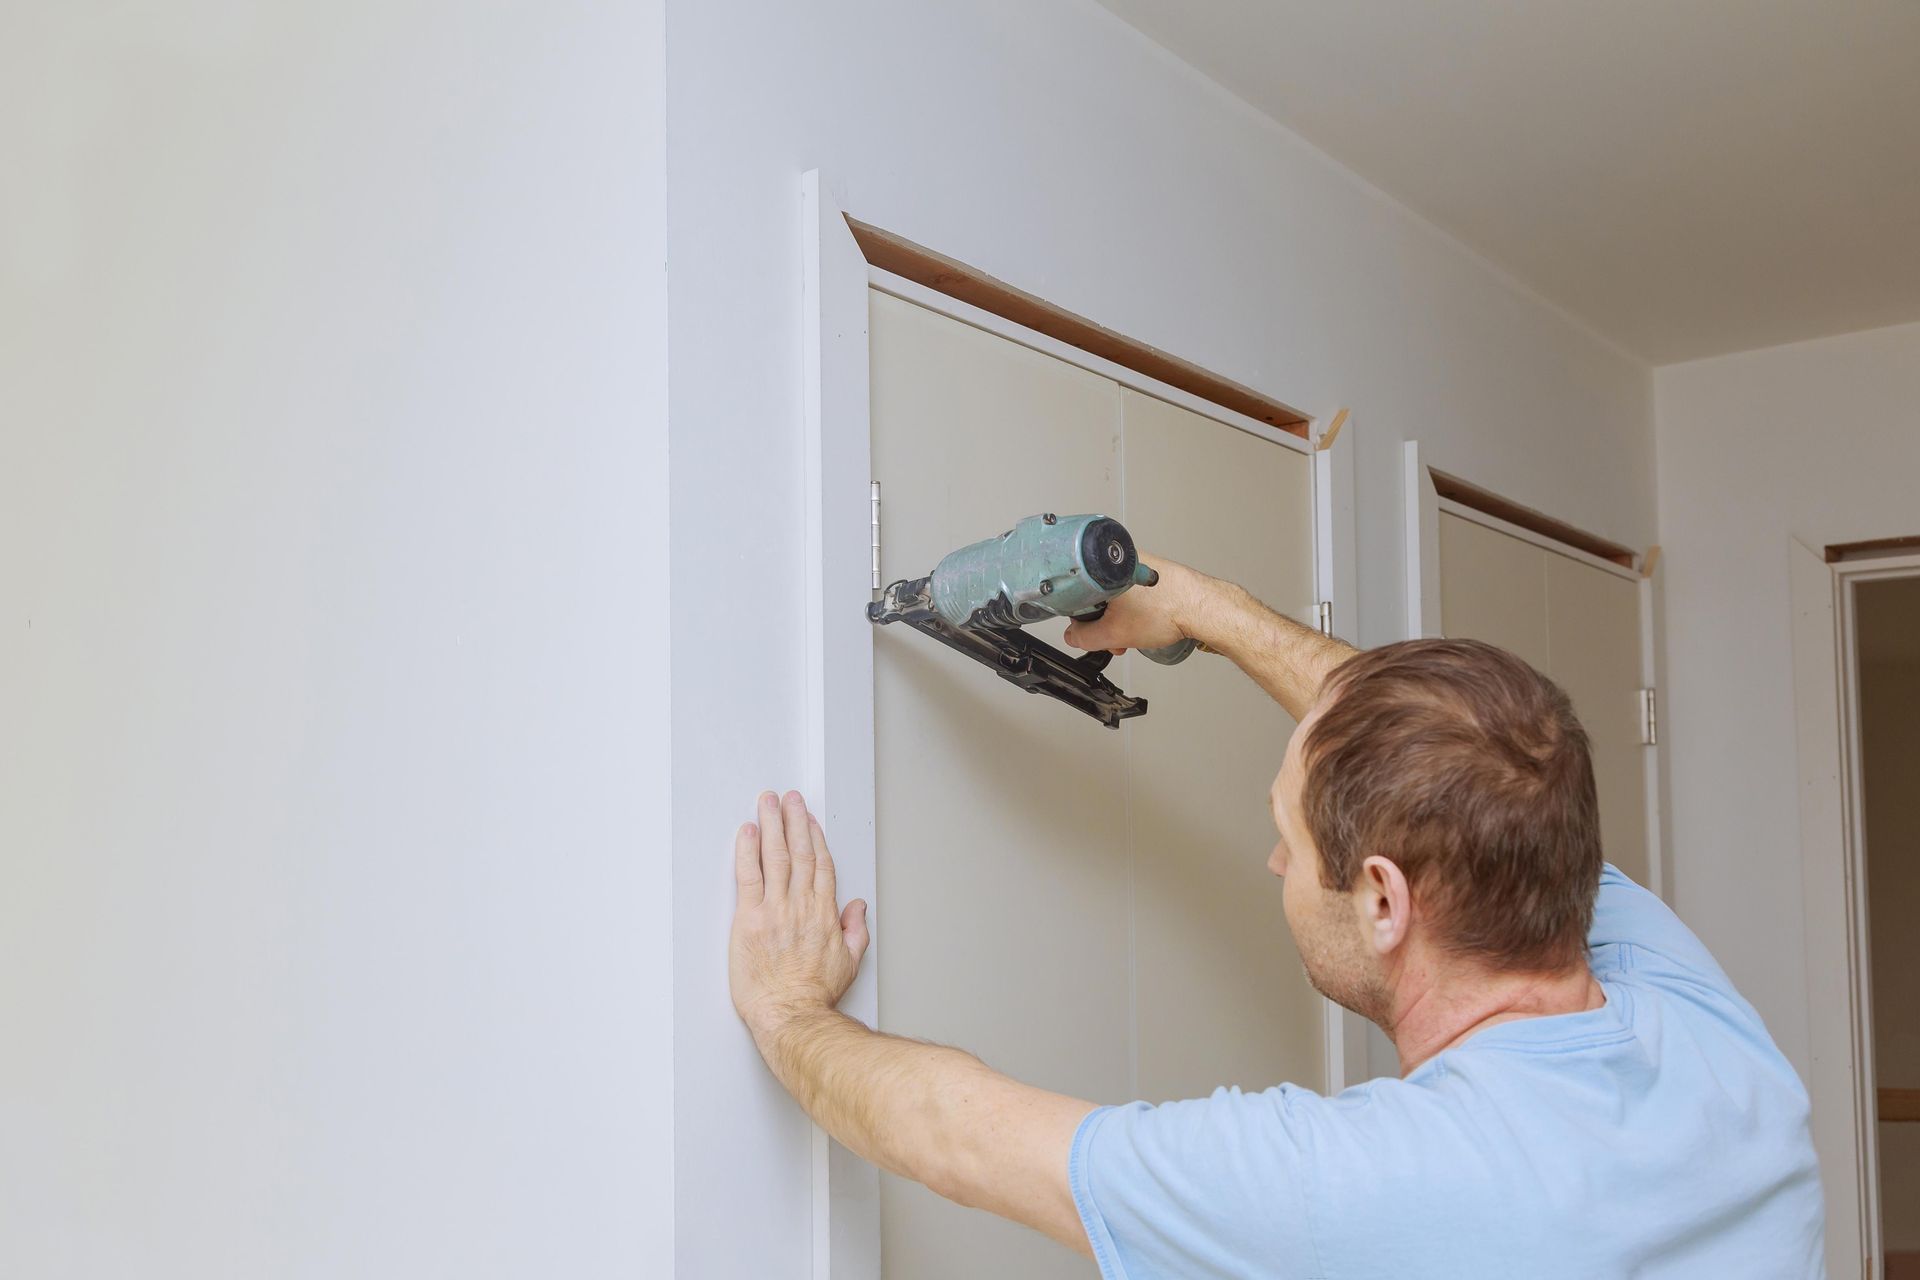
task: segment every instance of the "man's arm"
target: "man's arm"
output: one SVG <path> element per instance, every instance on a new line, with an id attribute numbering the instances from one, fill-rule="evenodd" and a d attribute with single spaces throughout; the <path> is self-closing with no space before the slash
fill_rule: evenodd
<path id="1" fill-rule="evenodd" d="M 1181 564 L 1144 554 L 1140 557 L 1160 574 L 1160 581 L 1151 588 L 1133 588 L 1110 601 L 1103 617 L 1093 622 L 1073 622 L 1065 633 L 1066 642 L 1085 649 L 1157 648 L 1187 637 L 1230 659 L 1276 700 L 1296 722 L 1304 718 L 1317 699 L 1327 674 L 1357 652 L 1352 646 L 1297 623 L 1267 607 L 1238 585 L 1206 575 Z"/>
<path id="2" fill-rule="evenodd" d="M 857 972 L 868 941 L 864 901 L 838 908 L 832 860 L 823 832 L 795 791 L 781 801 L 769 791 L 759 799 L 759 822 L 745 824 L 736 836 L 737 905 L 730 948 L 730 978 L 735 1005 L 770 1069 L 813 1119 L 854 1153 L 951 1199 L 1023 1223 L 1092 1256 L 1068 1183 L 1068 1156 L 1074 1132 L 1094 1104 L 1023 1085 L 960 1050 L 879 1034 L 835 1009 Z"/>

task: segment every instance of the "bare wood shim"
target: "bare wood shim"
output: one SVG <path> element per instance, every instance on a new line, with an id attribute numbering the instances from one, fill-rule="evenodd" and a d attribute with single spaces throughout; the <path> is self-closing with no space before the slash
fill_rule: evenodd
<path id="1" fill-rule="evenodd" d="M 1628 569 L 1635 569 L 1637 557 L 1630 548 L 1579 528 L 1436 469 L 1429 469 L 1433 484 L 1438 495 Z"/>
<path id="2" fill-rule="evenodd" d="M 1325 450 L 1331 448 L 1348 418 L 1350 410 L 1343 406 L 1334 416 L 1326 430 L 1320 435 L 1316 447 L 1320 450 Z"/>
<path id="3" fill-rule="evenodd" d="M 1641 557 L 1641 577 L 1650 579 L 1656 571 L 1661 555 L 1661 548 L 1659 544 L 1652 544 Z"/>
<path id="4" fill-rule="evenodd" d="M 1215 404 L 1303 438 L 1308 438 L 1308 416 L 1271 397 L 1063 309 L 974 268 L 849 216 L 846 221 L 869 264 Z"/>
<path id="5" fill-rule="evenodd" d="M 1824 552 L 1826 562 L 1831 563 L 1920 550 L 1920 535 L 1910 535 L 1827 545 Z"/>

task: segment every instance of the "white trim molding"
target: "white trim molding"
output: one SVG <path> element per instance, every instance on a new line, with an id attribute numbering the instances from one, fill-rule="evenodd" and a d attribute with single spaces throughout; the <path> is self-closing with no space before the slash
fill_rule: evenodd
<path id="1" fill-rule="evenodd" d="M 1403 518 L 1405 593 L 1405 639 L 1442 638 L 1438 549 L 1440 501 L 1418 441 L 1407 441 L 1403 446 Z"/>
<path id="2" fill-rule="evenodd" d="M 1312 427 L 1315 535 L 1314 542 L 1316 593 L 1331 608 L 1331 630 L 1358 642 L 1358 584 L 1355 464 L 1359 431 L 1350 409 L 1315 419 Z M 1370 1078 L 1366 1020 L 1323 997 L 1324 1091 L 1330 1096 Z"/>
<path id="3" fill-rule="evenodd" d="M 839 890 L 843 899 L 867 898 L 874 933 L 867 964 L 840 1006 L 853 1017 L 877 1026 L 877 966 L 883 953 L 885 918 L 875 898 L 875 810 L 872 634 L 863 610 L 870 599 L 870 463 L 867 264 L 818 170 L 802 177 L 802 355 L 806 482 L 806 793 L 833 841 Z M 879 1280 L 880 1252 L 878 1171 L 816 1130 L 814 1139 L 812 1269 L 815 1280 Z"/>

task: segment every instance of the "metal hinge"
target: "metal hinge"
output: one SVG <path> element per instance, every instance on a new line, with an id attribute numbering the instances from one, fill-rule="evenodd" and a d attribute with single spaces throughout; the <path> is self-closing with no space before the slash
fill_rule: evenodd
<path id="1" fill-rule="evenodd" d="M 1321 633 L 1328 636 L 1333 636 L 1333 603 L 1329 600 L 1318 601 L 1315 607 L 1316 626 Z"/>
<path id="2" fill-rule="evenodd" d="M 1640 710 L 1640 735 L 1642 745 L 1651 746 L 1657 745 L 1658 718 L 1657 699 L 1657 692 L 1655 688 L 1649 687 L 1638 690 Z"/>
<path id="3" fill-rule="evenodd" d="M 871 588 L 877 592 L 881 587 L 881 486 L 879 481 L 870 481 L 870 548 Z"/>

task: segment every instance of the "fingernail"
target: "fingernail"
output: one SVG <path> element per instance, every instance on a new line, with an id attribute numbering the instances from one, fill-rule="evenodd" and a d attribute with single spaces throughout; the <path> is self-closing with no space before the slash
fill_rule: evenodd
<path id="1" fill-rule="evenodd" d="M 794 790 L 788 792 L 786 798 L 789 801 L 796 804 L 804 804 L 803 798 L 800 792 Z"/>
<path id="2" fill-rule="evenodd" d="M 749 838 L 757 837 L 758 831 L 756 824 L 748 822 L 743 825 L 743 834 Z"/>

